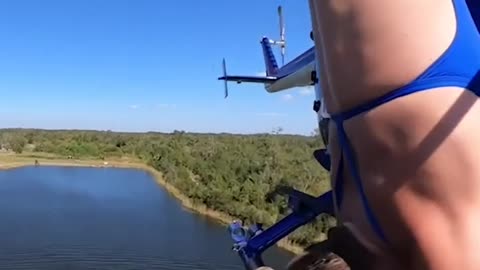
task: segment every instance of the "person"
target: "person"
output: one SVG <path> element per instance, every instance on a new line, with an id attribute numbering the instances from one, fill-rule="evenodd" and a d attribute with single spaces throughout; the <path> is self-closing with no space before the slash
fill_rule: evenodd
<path id="1" fill-rule="evenodd" d="M 329 125 L 329 145 L 331 161 L 331 175 L 338 223 L 349 230 L 362 247 L 369 251 L 370 269 L 392 269 L 432 270 L 455 269 L 471 270 L 480 268 L 480 258 L 477 254 L 480 246 L 480 167 L 477 162 L 480 157 L 480 104 L 477 99 L 480 92 L 480 36 L 477 28 L 480 2 L 473 0 L 404 0 L 400 1 L 354 0 L 309 0 L 315 46 L 322 68 L 321 80 L 326 105 L 331 117 Z"/>

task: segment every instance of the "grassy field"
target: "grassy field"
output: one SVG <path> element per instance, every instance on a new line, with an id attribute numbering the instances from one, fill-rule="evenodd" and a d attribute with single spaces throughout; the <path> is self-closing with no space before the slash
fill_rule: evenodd
<path id="1" fill-rule="evenodd" d="M 36 162 L 41 166 L 93 167 L 130 168 L 139 169 L 147 171 L 152 175 L 156 182 L 181 202 L 184 207 L 194 213 L 202 215 L 212 219 L 223 225 L 229 224 L 234 218 L 224 213 L 210 209 L 204 204 L 195 203 L 174 186 L 166 181 L 161 173 L 138 159 L 130 157 L 114 158 L 110 158 L 102 160 L 98 159 L 68 159 L 51 153 L 26 152 L 19 154 L 7 152 L 9 153 L 0 153 L 0 170 L 11 169 L 29 166 L 35 166 Z M 298 254 L 303 253 L 303 248 L 285 239 L 278 243 L 278 246 L 293 253 Z"/>

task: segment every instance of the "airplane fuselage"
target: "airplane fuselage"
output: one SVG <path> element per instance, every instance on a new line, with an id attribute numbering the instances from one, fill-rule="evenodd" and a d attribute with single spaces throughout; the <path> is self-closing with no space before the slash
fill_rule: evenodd
<path id="1" fill-rule="evenodd" d="M 278 70 L 277 80 L 271 83 L 266 83 L 265 88 L 268 92 L 272 93 L 277 92 L 291 88 L 308 86 L 314 84 L 312 77 L 312 72 L 315 71 L 316 64 L 314 46 L 300 55 Z"/>
<path id="2" fill-rule="evenodd" d="M 265 86 L 266 91 L 270 93 L 274 93 L 296 87 L 303 87 L 313 85 L 312 72 L 315 71 L 315 63 L 316 62 L 312 61 L 297 71 L 291 74 L 286 76 L 279 79 L 273 83 L 266 83 Z"/>

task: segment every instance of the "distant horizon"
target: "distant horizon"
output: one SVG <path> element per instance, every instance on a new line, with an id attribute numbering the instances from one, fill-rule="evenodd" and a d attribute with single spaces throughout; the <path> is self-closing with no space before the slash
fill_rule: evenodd
<path id="1" fill-rule="evenodd" d="M 283 131 L 277 132 L 274 130 L 268 132 L 248 133 L 219 132 L 199 132 L 183 130 L 175 130 L 167 132 L 165 131 L 126 131 L 118 130 L 98 129 L 94 129 L 56 128 L 31 128 L 9 127 L 0 127 L 0 131 L 6 131 L 10 130 L 15 131 L 35 131 L 58 132 L 107 132 L 123 134 L 147 134 L 151 133 L 164 134 L 168 134 L 183 133 L 187 134 L 210 135 L 208 134 L 217 135 L 238 135 L 242 136 L 257 135 L 263 135 L 267 134 L 271 135 L 290 136 L 313 137 L 313 133 L 316 132 L 314 128 L 311 133 L 307 134 L 284 133 Z"/>

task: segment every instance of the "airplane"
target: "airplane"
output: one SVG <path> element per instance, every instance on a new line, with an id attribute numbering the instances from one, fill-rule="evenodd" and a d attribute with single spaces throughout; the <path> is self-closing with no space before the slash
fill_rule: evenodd
<path id="1" fill-rule="evenodd" d="M 276 41 L 264 36 L 260 41 L 263 52 L 266 72 L 265 76 L 253 76 L 231 75 L 227 75 L 226 62 L 223 58 L 223 76 L 217 79 L 224 80 L 225 98 L 228 98 L 228 81 L 234 81 L 239 84 L 244 82 L 251 83 L 263 83 L 267 92 L 273 93 L 296 87 L 301 87 L 315 85 L 317 78 L 315 71 L 316 63 L 315 50 L 314 46 L 286 64 L 284 62 L 286 42 L 285 37 L 285 27 L 283 17 L 282 7 L 278 6 L 278 12 L 280 27 L 280 40 Z M 282 66 L 279 67 L 275 56 L 272 49 L 272 45 L 281 46 Z M 309 38 L 313 39 L 313 34 L 311 33 Z"/>

